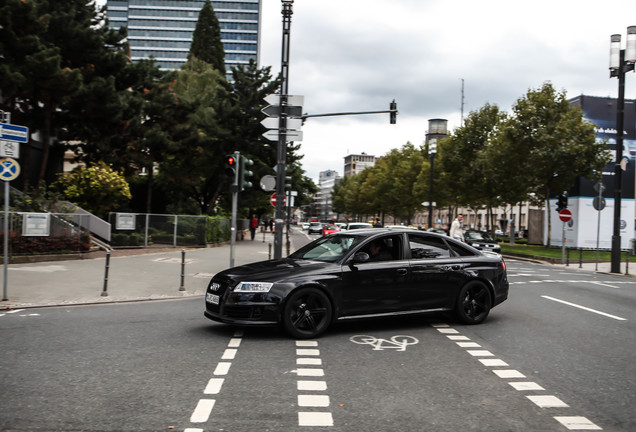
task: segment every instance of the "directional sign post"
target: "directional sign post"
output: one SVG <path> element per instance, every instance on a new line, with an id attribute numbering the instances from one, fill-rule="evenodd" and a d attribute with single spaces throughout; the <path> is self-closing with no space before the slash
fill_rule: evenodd
<path id="1" fill-rule="evenodd" d="M 28 127 L 4 123 L 0 123 L 0 140 L 19 142 L 24 143 L 28 142 L 29 134 Z"/>
<path id="2" fill-rule="evenodd" d="M 567 209 L 562 209 L 559 213 L 559 217 L 562 222 L 563 222 L 562 235 L 562 264 L 565 264 L 565 245 L 566 241 L 565 234 L 565 229 L 566 223 L 572 220 L 572 214 L 570 210 L 566 208 Z"/>
<path id="3" fill-rule="evenodd" d="M 4 227 L 4 268 L 3 301 L 8 300 L 7 292 L 8 284 L 8 250 L 9 228 L 8 224 L 9 214 L 9 195 L 10 193 L 9 182 L 17 178 L 20 172 L 20 166 L 16 160 L 9 158 L 2 158 L 0 161 L 0 179 L 4 181 Z"/>

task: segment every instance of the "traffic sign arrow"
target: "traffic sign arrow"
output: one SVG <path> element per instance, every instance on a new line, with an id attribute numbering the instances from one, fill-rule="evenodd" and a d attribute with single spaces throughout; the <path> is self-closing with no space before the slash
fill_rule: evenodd
<path id="1" fill-rule="evenodd" d="M 280 117 L 281 108 L 280 105 L 269 105 L 260 111 L 269 117 Z M 288 105 L 286 110 L 288 117 L 294 118 L 298 118 L 302 117 L 302 106 Z"/>
<path id="2" fill-rule="evenodd" d="M 296 130 L 288 130 L 286 133 L 286 141 L 303 141 L 303 132 Z M 273 129 L 266 132 L 261 135 L 268 140 L 275 141 L 279 140 L 279 129 Z"/>
<path id="3" fill-rule="evenodd" d="M 302 126 L 302 119 L 288 118 L 286 124 L 286 128 L 289 130 L 300 130 Z M 261 121 L 261 123 L 265 128 L 270 129 L 278 129 L 279 125 L 279 118 L 275 118 L 267 118 Z"/>
<path id="4" fill-rule="evenodd" d="M 287 95 L 287 106 L 304 106 L 304 96 L 294 95 Z M 271 94 L 264 98 L 265 102 L 271 105 L 281 105 L 280 101 L 281 95 L 279 94 Z"/>

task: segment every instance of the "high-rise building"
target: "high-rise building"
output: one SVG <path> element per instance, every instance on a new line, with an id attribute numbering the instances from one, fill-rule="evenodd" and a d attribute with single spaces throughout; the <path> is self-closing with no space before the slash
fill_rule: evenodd
<path id="1" fill-rule="evenodd" d="M 314 203 L 316 211 L 321 221 L 336 220 L 338 216 L 333 212 L 332 205 L 332 199 L 331 195 L 335 186 L 339 183 L 341 179 L 336 170 L 327 170 L 319 173 L 319 178 L 318 191 L 314 197 Z"/>
<path id="2" fill-rule="evenodd" d="M 107 16 L 110 27 L 117 29 L 124 26 L 128 28 L 128 40 L 130 47 L 131 60 L 136 61 L 153 57 L 161 69 L 178 69 L 186 62 L 199 13 L 205 2 L 204 0 L 107 0 Z M 225 62 L 228 72 L 232 66 L 248 63 L 251 58 L 259 63 L 259 42 L 261 15 L 261 0 L 213 0 L 212 5 L 221 29 L 221 36 L 225 52 Z"/>
<path id="3" fill-rule="evenodd" d="M 344 176 L 349 177 L 354 175 L 364 170 L 365 168 L 374 166 L 377 158 L 373 155 L 369 155 L 364 152 L 360 154 L 352 154 L 345 156 L 344 161 Z"/>

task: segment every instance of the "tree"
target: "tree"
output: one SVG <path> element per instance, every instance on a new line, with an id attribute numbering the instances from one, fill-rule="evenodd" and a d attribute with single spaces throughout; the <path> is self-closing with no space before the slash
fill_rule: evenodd
<path id="1" fill-rule="evenodd" d="M 220 26 L 217 18 L 215 14 L 210 0 L 206 0 L 200 12 L 195 29 L 193 33 L 193 37 L 188 58 L 190 60 L 194 57 L 211 65 L 218 71 L 225 75 L 226 71 L 224 62 L 225 56 L 224 47 L 221 38 Z"/>
<path id="2" fill-rule="evenodd" d="M 60 175 L 58 180 L 51 186 L 64 194 L 67 199 L 80 207 L 101 217 L 106 217 L 108 212 L 120 204 L 131 198 L 129 187 L 124 177 L 102 162 L 100 162 L 88 168 L 81 166 L 66 175 Z"/>
<path id="3" fill-rule="evenodd" d="M 525 194 L 533 193 L 543 203 L 554 194 L 570 189 L 578 177 L 590 177 L 603 169 L 610 159 L 604 142 L 597 142 L 594 124 L 585 120 L 579 107 L 570 107 L 564 91 L 557 92 L 550 83 L 546 81 L 541 88 L 529 91 L 514 104 L 512 114 L 501 130 L 500 135 L 489 153 L 489 160 L 496 172 L 495 176 L 499 179 L 510 178 L 512 161 L 514 164 L 514 172 L 528 176 Z M 548 208 L 548 246 L 550 246 L 551 214 Z M 493 164 L 496 155 L 506 163 Z M 517 200 L 523 199 L 520 195 Z"/>

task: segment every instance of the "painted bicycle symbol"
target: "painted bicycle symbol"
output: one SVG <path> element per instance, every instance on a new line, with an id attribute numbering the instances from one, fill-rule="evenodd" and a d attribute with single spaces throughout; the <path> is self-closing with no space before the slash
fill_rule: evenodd
<path id="1" fill-rule="evenodd" d="M 419 342 L 417 338 L 405 335 L 396 335 L 388 339 L 377 338 L 373 336 L 365 335 L 357 335 L 350 337 L 350 341 L 357 344 L 363 344 L 371 345 L 374 350 L 395 349 L 398 351 L 405 351 L 407 346 L 416 344 Z"/>

